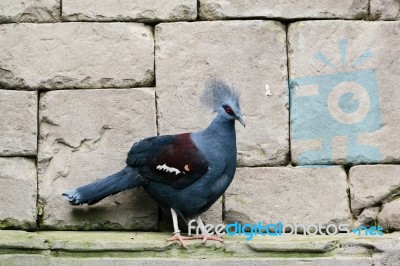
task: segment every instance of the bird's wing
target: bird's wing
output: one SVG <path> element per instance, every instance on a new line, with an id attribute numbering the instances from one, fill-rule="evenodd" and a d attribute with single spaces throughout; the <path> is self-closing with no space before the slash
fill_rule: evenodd
<path id="1" fill-rule="evenodd" d="M 179 189 L 187 187 L 204 175 L 208 170 L 208 163 L 192 141 L 189 133 L 184 134 L 160 136 L 145 139 L 134 144 L 128 155 L 127 164 L 131 166 L 139 168 L 139 173 L 153 181 L 164 183 Z"/>

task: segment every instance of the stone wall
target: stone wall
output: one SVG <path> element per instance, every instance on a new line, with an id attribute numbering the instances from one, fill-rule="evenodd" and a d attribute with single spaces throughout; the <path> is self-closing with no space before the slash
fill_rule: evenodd
<path id="1" fill-rule="evenodd" d="M 222 199 L 209 210 L 205 220 L 213 223 L 234 221 L 249 222 L 349 223 L 353 226 L 379 224 L 389 231 L 400 230 L 400 141 L 398 134 L 400 119 L 400 20 L 400 2 L 396 0 L 283 1 L 195 0 L 118 1 L 114 0 L 1 0 L 0 8 L 0 229 L 56 230 L 159 230 L 162 219 L 154 202 L 140 189 L 120 193 L 90 207 L 72 207 L 60 197 L 63 191 L 111 174 L 123 167 L 126 155 L 133 142 L 150 135 L 180 133 L 204 128 L 214 117 L 200 106 L 199 96 L 206 80 L 213 76 L 221 78 L 241 92 L 242 109 L 248 127 L 238 127 L 238 162 L 240 167 L 232 184 Z"/>

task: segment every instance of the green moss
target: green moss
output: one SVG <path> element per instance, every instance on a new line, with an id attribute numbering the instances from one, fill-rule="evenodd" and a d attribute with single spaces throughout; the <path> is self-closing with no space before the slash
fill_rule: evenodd
<path id="1" fill-rule="evenodd" d="M 250 242 L 241 237 L 225 237 L 225 244 L 210 242 L 202 244 L 200 240 L 188 241 L 189 250 L 182 249 L 175 243 L 167 243 L 165 238 L 170 237 L 170 233 L 118 232 L 106 232 L 58 231 L 29 233 L 21 231 L 8 231 L 0 230 L 0 254 L 25 254 L 30 255 L 34 254 L 62 258 L 175 258 L 187 259 L 216 258 L 222 259 L 239 258 L 318 258 L 334 257 L 341 252 L 346 243 L 350 243 L 360 253 L 353 256 L 371 256 L 375 251 L 373 247 L 375 241 L 381 241 L 386 239 L 360 237 L 318 236 L 278 238 L 268 237 L 257 237 Z M 366 248 L 366 243 L 370 243 L 371 248 Z"/>
<path id="2" fill-rule="evenodd" d="M 18 230 L 20 229 L 30 231 L 32 231 L 36 229 L 36 223 L 32 221 L 20 220 L 10 218 L 6 218 L 8 219 L 0 220 L 0 229 L 14 230 Z"/>

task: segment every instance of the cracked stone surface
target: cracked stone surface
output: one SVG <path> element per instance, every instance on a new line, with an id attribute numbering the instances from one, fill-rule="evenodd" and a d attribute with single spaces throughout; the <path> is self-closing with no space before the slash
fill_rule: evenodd
<path id="1" fill-rule="evenodd" d="M 21 156 L 36 155 L 37 147 L 37 92 L 20 91 L 0 90 L 0 111 L 1 115 L 0 124 L 0 156 Z"/>
<path id="2" fill-rule="evenodd" d="M 219 77 L 241 92 L 241 107 L 246 125 L 245 129 L 237 122 L 238 161 L 240 165 L 250 166 L 263 165 L 281 165 L 287 163 L 289 150 L 288 141 L 288 100 L 285 90 L 285 81 L 287 77 L 286 63 L 285 30 L 281 23 L 269 21 L 218 21 L 220 22 L 172 23 L 164 23 L 156 25 L 156 65 L 159 126 L 161 134 L 171 134 L 203 129 L 212 121 L 213 114 L 200 106 L 200 96 L 206 81 L 211 77 Z"/>
<path id="3" fill-rule="evenodd" d="M 292 0 L 288 1 L 281 0 L 263 1 L 254 0 L 250 1 L 232 0 L 200 0 L 200 17 L 206 20 L 211 20 L 231 18 L 248 18 L 253 17 L 294 19 L 305 18 L 335 18 L 358 19 L 368 16 L 368 0 L 343 0 L 335 1 L 325 0 L 317 1 L 313 0 L 297 1 Z"/>
<path id="4" fill-rule="evenodd" d="M 400 66 L 396 60 L 400 55 L 400 22 L 378 21 L 374 22 L 358 21 L 310 21 L 293 23 L 289 27 L 288 35 L 289 45 L 289 73 L 291 81 L 292 104 L 291 121 L 291 143 L 292 161 L 296 164 L 341 164 L 396 163 L 400 161 L 400 138 L 394 137 L 399 133 L 400 117 L 400 92 L 397 88 L 398 82 L 396 78 L 400 72 Z"/>
<path id="5" fill-rule="evenodd" d="M 321 168 L 285 167 L 280 168 L 276 167 L 269 167 L 267 168 L 238 168 L 234 179 L 227 191 L 225 200 L 226 216 L 227 222 L 231 222 L 238 221 L 242 223 L 249 223 L 253 224 L 259 221 L 265 224 L 282 222 L 284 224 L 317 224 L 326 225 L 332 223 L 351 223 L 350 211 L 348 203 L 346 173 L 341 167 L 325 167 Z"/>
<path id="6" fill-rule="evenodd" d="M 371 15 L 374 19 L 387 20 L 400 20 L 400 1 L 398 0 L 370 0 L 370 9 Z"/>
<path id="7" fill-rule="evenodd" d="M 26 230 L 31 230 L 36 228 L 36 219 L 37 179 L 35 161 L 31 159 L 16 157 L 8 158 L 0 158 L 0 229 L 13 229 L 18 228 Z"/>
<path id="8" fill-rule="evenodd" d="M 195 20 L 197 17 L 197 0 L 155 0 L 149 1 L 109 0 L 63 0 L 63 19 L 70 21 L 138 21 L 149 22 L 164 21 Z"/>
<path id="9" fill-rule="evenodd" d="M 0 0 L 0 22 L 28 22 L 32 23 L 41 22 L 55 22 L 60 20 L 60 0 Z"/>
<path id="10" fill-rule="evenodd" d="M 88 183 L 116 172 L 124 167 L 127 154 L 134 142 L 145 137 L 156 135 L 155 106 L 155 99 L 154 90 L 149 87 L 139 89 L 117 89 L 95 90 L 65 91 L 55 91 L 42 94 L 40 101 L 40 134 L 38 164 L 39 192 L 39 202 L 43 209 L 42 227 L 46 228 L 69 229 L 130 229 L 153 230 L 157 228 L 158 209 L 156 205 L 142 189 L 129 190 L 107 198 L 91 207 L 85 206 L 78 207 L 70 206 L 68 202 L 62 199 L 62 192 Z"/>
<path id="11" fill-rule="evenodd" d="M 365 208 L 380 206 L 381 204 L 389 201 L 400 194 L 400 165 L 363 165 L 361 166 L 356 166 L 351 168 L 349 172 L 350 183 L 351 203 L 353 213 L 357 215 Z"/>
<path id="12" fill-rule="evenodd" d="M 0 86 L 10 88 L 44 88 L 48 89 L 65 88 L 92 88 L 145 86 L 153 83 L 154 53 L 154 45 L 152 28 L 139 23 L 77 23 L 35 24 L 12 24 L 0 25 L 0 79 Z"/>
<path id="13" fill-rule="evenodd" d="M 398 198 L 394 200 L 383 205 L 383 207 L 380 213 L 379 214 L 378 219 L 379 225 L 381 225 L 384 229 L 391 230 L 400 230 L 400 199 Z"/>

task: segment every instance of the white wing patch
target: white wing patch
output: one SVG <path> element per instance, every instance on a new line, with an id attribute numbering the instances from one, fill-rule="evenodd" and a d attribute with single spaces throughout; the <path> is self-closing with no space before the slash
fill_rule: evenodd
<path id="1" fill-rule="evenodd" d="M 177 175 L 183 172 L 181 172 L 181 171 L 173 167 L 170 167 L 165 164 L 161 165 L 158 165 L 156 168 L 156 169 L 161 171 L 165 171 L 169 173 L 173 173 L 174 171 L 175 175 Z M 184 171 L 183 174 L 185 174 Z"/>

